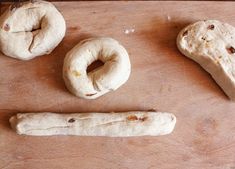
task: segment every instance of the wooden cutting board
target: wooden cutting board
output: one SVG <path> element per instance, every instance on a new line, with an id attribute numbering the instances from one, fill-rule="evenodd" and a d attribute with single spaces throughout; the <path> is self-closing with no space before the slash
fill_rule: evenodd
<path id="1" fill-rule="evenodd" d="M 197 21 L 211 18 L 227 22 L 235 26 L 235 19 L 234 15 L 235 7 L 235 2 L 163 2 L 134 2 L 121 1 L 117 2 L 58 2 L 54 3 L 63 14 L 67 24 L 67 35 L 57 48 L 49 55 L 39 57 L 29 61 L 20 61 L 5 56 L 1 53 L 0 60 L 0 169 L 7 169 L 235 169 L 235 104 L 228 99 L 210 76 L 199 65 L 180 54 L 176 47 L 175 41 L 178 33 L 187 24 Z M 59 136 L 53 137 L 32 137 L 16 135 L 10 128 L 8 121 L 10 116 L 19 112 L 34 112 L 49 111 L 61 113 L 98 111 L 103 112 L 137 110 L 146 110 L 151 108 L 174 113 L 177 117 L 177 123 L 174 132 L 170 135 L 158 137 L 118 138 L 88 137 Z M 82 39 L 94 36 L 107 36 L 115 38 L 123 44 L 129 52 L 132 65 L 132 72 L 129 81 L 116 91 L 95 100 L 85 100 L 74 97 L 67 91 L 62 78 L 62 67 L 65 54 Z"/>

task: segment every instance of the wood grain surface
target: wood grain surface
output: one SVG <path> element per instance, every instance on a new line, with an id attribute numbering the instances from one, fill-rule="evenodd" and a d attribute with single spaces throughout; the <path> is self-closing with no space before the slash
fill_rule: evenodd
<path id="1" fill-rule="evenodd" d="M 20 61 L 5 56 L 1 53 L 0 61 L 0 169 L 235 169 L 235 103 L 231 102 L 213 80 L 199 65 L 180 54 L 176 47 L 175 41 L 178 32 L 189 23 L 210 18 L 227 22 L 235 26 L 235 19 L 234 15 L 235 7 L 235 2 L 152 2 L 120 2 L 58 2 L 54 3 L 63 14 L 67 24 L 67 31 L 66 36 L 59 46 L 49 55 L 39 57 L 29 61 Z M 174 132 L 170 135 L 158 137 L 119 138 L 58 136 L 54 137 L 33 137 L 16 135 L 10 128 L 8 121 L 10 116 L 19 112 L 36 112 L 49 111 L 61 113 L 98 111 L 103 112 L 137 110 L 146 110 L 151 108 L 174 113 L 178 120 Z M 77 98 L 68 92 L 62 78 L 62 67 L 65 54 L 82 39 L 94 36 L 110 36 L 121 42 L 129 52 L 132 65 L 132 71 L 129 81 L 119 89 L 95 100 L 85 100 Z M 133 28 L 134 32 L 126 33 Z"/>

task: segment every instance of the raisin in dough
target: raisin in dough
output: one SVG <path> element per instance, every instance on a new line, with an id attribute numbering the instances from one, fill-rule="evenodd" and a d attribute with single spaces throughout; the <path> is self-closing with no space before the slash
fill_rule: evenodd
<path id="1" fill-rule="evenodd" d="M 115 39 L 109 38 L 101 37 L 103 38 L 95 38 L 87 39 L 81 42 L 68 52 L 64 60 L 63 73 L 64 80 L 67 87 L 73 94 L 79 97 L 87 99 L 94 99 L 107 93 L 115 90 L 125 83 L 128 79 L 131 71 L 131 66 L 128 53 L 123 46 L 118 43 Z M 87 72 L 87 67 L 96 60 L 103 61 L 104 65 L 88 73 Z"/>
<path id="2" fill-rule="evenodd" d="M 29 2 L 24 3 L 19 7 L 15 7 L 11 6 L 0 18 L 0 48 L 3 53 L 8 56 L 19 59 L 24 60 L 28 60 L 41 55 L 48 54 L 60 43 L 63 38 L 65 34 L 66 27 L 65 22 L 63 17 L 57 9 L 51 3 L 43 1 L 34 1 L 33 3 Z"/>
<path id="3" fill-rule="evenodd" d="M 177 41 L 177 45 L 180 51 L 186 56 L 190 58 L 198 63 L 208 72 L 209 72 L 214 79 L 220 86 L 224 91 L 230 98 L 231 100 L 235 100 L 235 28 L 227 23 L 223 23 L 219 21 L 215 20 L 208 20 L 204 21 L 200 21 L 190 25 L 186 27 L 178 34 Z"/>
<path id="4" fill-rule="evenodd" d="M 19 134 L 38 136 L 65 135 L 92 136 L 100 136 L 119 137 L 142 136 L 148 135 L 149 136 L 155 136 L 168 134 L 172 132 L 174 128 L 176 122 L 176 118 L 173 114 L 167 113 L 155 112 L 141 111 L 139 112 L 135 111 L 130 112 L 118 113 L 87 113 L 65 114 L 47 113 L 49 112 L 41 113 L 34 113 L 18 114 L 10 118 L 10 122 L 13 129 Z"/>

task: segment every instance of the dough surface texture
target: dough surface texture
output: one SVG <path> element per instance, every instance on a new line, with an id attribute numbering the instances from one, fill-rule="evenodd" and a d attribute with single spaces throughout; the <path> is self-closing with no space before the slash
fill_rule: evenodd
<path id="1" fill-rule="evenodd" d="M 28 60 L 38 56 L 51 53 L 56 46 L 61 42 L 65 34 L 66 28 L 65 21 L 63 17 L 60 12 L 56 9 L 54 5 L 48 2 L 44 1 L 36 1 L 32 3 L 30 2 L 25 2 L 19 7 L 15 7 L 11 6 L 1 15 L 0 20 L 0 48 L 3 53 L 8 56 L 19 59 L 24 60 Z"/>
<path id="2" fill-rule="evenodd" d="M 207 20 L 205 21 L 199 21 L 184 28 L 178 35 L 177 40 L 177 44 L 178 48 L 183 54 L 201 65 L 214 79 L 217 83 L 229 97 L 233 102 L 235 99 L 235 28 L 227 23 L 223 23 L 219 21 L 215 20 Z"/>
<path id="3" fill-rule="evenodd" d="M 82 41 L 71 50 L 67 54 L 64 60 L 63 73 L 63 77 L 66 85 L 70 92 L 79 97 L 87 99 L 94 99 L 99 97 L 109 92 L 117 89 L 127 81 L 130 75 L 131 70 L 131 66 L 128 53 L 123 46 L 119 44 L 119 42 L 111 38 L 102 37 L 100 38 L 93 38 L 87 39 Z M 97 60 L 103 61 L 104 65 L 95 69 L 90 72 L 87 72 L 87 67 Z"/>
<path id="4" fill-rule="evenodd" d="M 10 118 L 10 122 L 13 129 L 19 134 L 38 136 L 65 135 L 92 136 L 124 137 L 137 136 L 155 136 L 168 134 L 172 132 L 174 128 L 176 122 L 176 118 L 173 114 L 167 113 L 156 112 L 142 111 L 133 111 L 129 112 L 109 113 L 84 113 L 64 114 L 48 113 L 50 112 L 40 113 L 32 113 L 18 114 Z"/>

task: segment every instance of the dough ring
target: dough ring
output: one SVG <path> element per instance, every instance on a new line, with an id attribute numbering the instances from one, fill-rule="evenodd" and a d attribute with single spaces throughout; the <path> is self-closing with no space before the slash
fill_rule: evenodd
<path id="1" fill-rule="evenodd" d="M 70 51 L 67 54 L 64 61 L 63 71 L 63 75 L 65 83 L 68 89 L 75 95 L 82 98 L 90 99 L 94 99 L 99 97 L 110 91 L 115 90 L 125 83 L 128 79 L 131 71 L 131 66 L 128 54 L 124 47 L 115 40 L 111 38 L 93 38 L 84 40 L 77 45 Z M 87 72 L 87 67 L 95 61 L 101 60 L 104 64 L 104 65 L 88 73 Z"/>
<path id="2" fill-rule="evenodd" d="M 24 60 L 28 60 L 33 58 L 37 56 L 51 53 L 54 48 L 60 43 L 63 38 L 65 34 L 66 28 L 65 22 L 63 17 L 57 9 L 51 3 L 43 1 L 34 1 L 32 4 L 31 2 L 23 3 L 21 7 L 16 7 L 12 6 L 1 16 L 0 21 L 0 48 L 3 53 L 8 56 L 15 58 Z"/>

